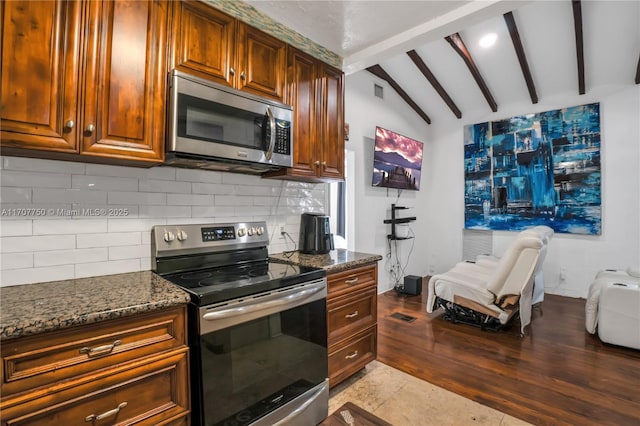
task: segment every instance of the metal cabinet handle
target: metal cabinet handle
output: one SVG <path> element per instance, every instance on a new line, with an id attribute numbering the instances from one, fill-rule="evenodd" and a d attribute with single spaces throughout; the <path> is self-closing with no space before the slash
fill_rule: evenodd
<path id="1" fill-rule="evenodd" d="M 65 123 L 65 127 L 71 129 L 73 129 L 75 125 L 75 122 L 73 120 L 69 120 Z"/>
<path id="2" fill-rule="evenodd" d="M 353 318 L 357 316 L 358 316 L 359 312 L 357 310 L 351 314 L 347 314 L 346 313 L 345 318 Z"/>
<path id="3" fill-rule="evenodd" d="M 122 343 L 121 340 L 115 340 L 112 344 L 100 346 L 94 348 L 84 347 L 79 350 L 80 353 L 86 354 L 89 356 L 104 355 L 112 352 L 114 348 Z"/>
<path id="4" fill-rule="evenodd" d="M 94 124 L 89 124 L 86 129 L 87 132 L 91 134 L 92 133 L 94 132 L 95 128 Z"/>
<path id="5" fill-rule="evenodd" d="M 233 75 L 231 76 L 235 75 L 235 70 L 232 66 L 229 70 L 230 75 Z"/>
<path id="6" fill-rule="evenodd" d="M 245 72 L 243 72 L 245 71 L 241 72 L 240 77 L 242 80 L 245 80 Z"/>
<path id="7" fill-rule="evenodd" d="M 345 283 L 350 285 L 353 284 L 357 283 L 358 281 L 358 277 L 355 277 L 355 278 L 347 280 L 345 280 Z"/>
<path id="8" fill-rule="evenodd" d="M 320 161 L 318 160 L 316 161 L 314 162 L 316 163 L 314 163 L 316 167 L 319 167 L 320 165 Z"/>
<path id="9" fill-rule="evenodd" d="M 322 163 L 323 169 L 326 169 L 327 165 L 326 161 L 323 161 Z"/>
<path id="10" fill-rule="evenodd" d="M 355 358 L 358 354 L 358 352 L 356 349 L 353 353 L 345 356 L 345 359 L 351 359 Z"/>
<path id="11" fill-rule="evenodd" d="M 85 422 L 90 422 L 99 421 L 112 416 L 117 415 L 120 411 L 122 409 L 126 407 L 127 406 L 127 402 L 121 402 L 117 407 L 113 409 L 98 415 L 92 414 L 86 417 L 85 418 Z"/>

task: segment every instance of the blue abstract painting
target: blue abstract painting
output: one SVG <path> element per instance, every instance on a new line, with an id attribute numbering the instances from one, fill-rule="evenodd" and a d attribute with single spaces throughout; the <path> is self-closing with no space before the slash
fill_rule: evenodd
<path id="1" fill-rule="evenodd" d="M 600 103 L 579 106 L 514 117 L 508 119 L 467 125 L 464 129 L 465 193 L 465 229 L 510 230 L 515 231 L 538 225 L 549 225 L 555 232 L 597 235 L 601 233 Z"/>

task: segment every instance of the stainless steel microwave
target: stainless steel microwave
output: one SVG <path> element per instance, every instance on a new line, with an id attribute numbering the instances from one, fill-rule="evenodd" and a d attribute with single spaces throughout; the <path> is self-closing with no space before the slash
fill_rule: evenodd
<path id="1" fill-rule="evenodd" d="M 293 112 L 291 106 L 258 97 L 174 70 L 170 77 L 170 96 L 166 158 L 165 164 L 186 167 L 255 173 L 292 166 L 292 118 Z"/>

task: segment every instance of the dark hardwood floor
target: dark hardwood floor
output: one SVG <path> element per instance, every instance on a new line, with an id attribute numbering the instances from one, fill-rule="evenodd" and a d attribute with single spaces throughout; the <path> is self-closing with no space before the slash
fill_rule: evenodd
<path id="1" fill-rule="evenodd" d="M 378 360 L 386 364 L 478 402 L 537 425 L 640 425 L 640 351 L 604 344 L 598 338 L 587 333 L 584 327 L 584 300 L 551 295 L 546 295 L 542 307 L 533 309 L 532 322 L 524 337 L 520 337 L 517 320 L 509 329 L 498 332 L 482 331 L 477 327 L 445 321 L 441 313 L 426 314 L 426 287 L 421 296 L 398 296 L 393 290 L 378 296 Z M 415 317 L 415 321 L 409 323 L 390 316 L 394 311 Z"/>

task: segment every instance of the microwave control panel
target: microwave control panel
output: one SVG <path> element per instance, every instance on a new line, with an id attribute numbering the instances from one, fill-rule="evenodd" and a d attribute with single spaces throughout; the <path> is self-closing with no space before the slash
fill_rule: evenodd
<path id="1" fill-rule="evenodd" d="M 276 119 L 276 131 L 274 151 L 276 153 L 290 155 L 291 143 L 291 124 L 289 121 L 278 119 Z"/>

